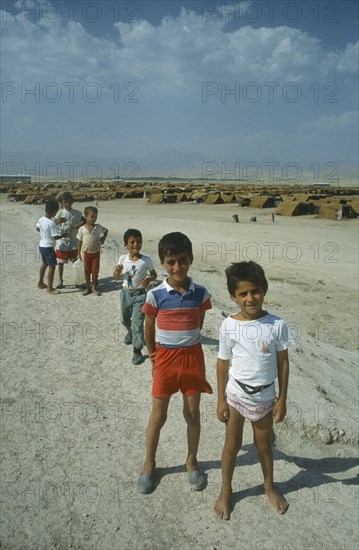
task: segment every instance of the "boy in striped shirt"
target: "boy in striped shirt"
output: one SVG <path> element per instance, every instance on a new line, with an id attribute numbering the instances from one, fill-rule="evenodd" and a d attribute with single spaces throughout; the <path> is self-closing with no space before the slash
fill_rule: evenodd
<path id="1" fill-rule="evenodd" d="M 145 338 L 150 359 L 153 367 L 152 408 L 146 433 L 146 459 L 137 483 L 138 489 L 141 493 L 150 493 L 154 488 L 155 458 L 161 430 L 166 420 L 171 395 L 181 390 L 184 404 L 184 417 L 187 424 L 187 434 L 188 452 L 186 463 L 189 483 L 194 490 L 202 490 L 205 485 L 205 475 L 198 469 L 197 456 L 200 434 L 200 413 L 199 409 L 201 392 L 212 393 L 212 388 L 206 380 L 204 358 L 200 341 L 201 337 L 200 333 L 204 320 L 206 310 L 212 308 L 208 292 L 204 287 L 195 283 L 187 274 L 193 261 L 192 244 L 187 236 L 179 232 L 166 234 L 159 242 L 159 261 L 166 271 L 168 276 L 163 283 L 148 292 L 142 311 L 145 315 Z"/>

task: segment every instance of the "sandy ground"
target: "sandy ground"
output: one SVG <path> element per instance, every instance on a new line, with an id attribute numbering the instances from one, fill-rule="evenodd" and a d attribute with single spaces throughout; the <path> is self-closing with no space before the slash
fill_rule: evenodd
<path id="1" fill-rule="evenodd" d="M 2 346 L 1 379 L 2 493 L 1 548 L 173 549 L 356 549 L 358 526 L 357 458 L 358 454 L 358 349 L 357 269 L 358 229 L 357 220 L 338 222 L 310 217 L 290 218 L 278 216 L 273 224 L 270 210 L 239 209 L 237 205 L 148 205 L 144 199 L 99 203 L 99 222 L 109 228 L 109 237 L 102 250 L 100 279 L 103 295 L 83 297 L 72 285 L 71 269 L 65 266 L 65 289 L 60 296 L 51 296 L 36 288 L 39 268 L 38 237 L 34 226 L 44 207 L 10 203 L 1 197 L 2 274 L 1 283 Z M 199 460 L 209 479 L 204 492 L 191 492 L 185 475 L 186 439 L 180 395 L 172 397 L 167 424 L 163 427 L 157 458 L 157 489 L 150 495 L 138 495 L 135 484 L 144 458 L 146 424 L 151 404 L 151 372 L 149 359 L 139 367 L 131 365 L 131 349 L 122 343 L 124 332 L 118 320 L 118 283 L 112 279 L 112 270 L 122 250 L 122 234 L 129 227 L 140 228 L 144 237 L 143 252 L 152 256 L 160 279 L 165 275 L 158 262 L 157 243 L 163 234 L 177 229 L 187 233 L 193 241 L 195 258 L 191 273 L 195 280 L 208 287 L 214 307 L 207 315 L 202 335 L 208 376 L 215 394 L 202 396 L 202 431 Z M 261 492 L 261 472 L 252 440 L 250 423 L 245 425 L 245 436 L 234 477 L 234 506 L 230 522 L 218 520 L 211 510 L 221 482 L 220 460 L 225 428 L 216 418 L 216 384 L 215 368 L 219 326 L 224 315 L 236 311 L 226 292 L 223 268 L 233 261 L 256 259 L 265 269 L 270 283 L 265 306 L 273 313 L 284 317 L 295 333 L 296 343 L 290 350 L 291 370 L 287 420 L 275 428 L 275 477 L 291 506 L 285 516 L 277 516 Z M 232 214 L 239 214 L 239 224 L 232 221 Z M 258 223 L 248 222 L 254 212 Z"/>

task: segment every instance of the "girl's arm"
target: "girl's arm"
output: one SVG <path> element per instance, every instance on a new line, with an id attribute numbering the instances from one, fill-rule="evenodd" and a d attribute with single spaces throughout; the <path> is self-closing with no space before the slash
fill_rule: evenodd
<path id="1" fill-rule="evenodd" d="M 217 416 L 220 421 L 225 422 L 229 419 L 229 411 L 228 404 L 226 400 L 225 391 L 228 380 L 229 360 L 225 360 L 218 358 L 217 361 L 217 385 L 218 391 L 217 412 Z"/>
<path id="2" fill-rule="evenodd" d="M 289 349 L 277 352 L 277 365 L 278 379 L 279 393 L 278 398 L 274 406 L 273 413 L 274 421 L 275 423 L 280 422 L 285 418 L 286 414 L 286 404 L 287 394 L 289 375 L 289 363 L 288 350 Z"/>
<path id="3" fill-rule="evenodd" d="M 155 363 L 156 346 L 155 335 L 155 316 L 150 315 L 146 315 L 145 318 L 144 334 L 147 348 L 149 357 L 151 361 L 153 368 Z"/>

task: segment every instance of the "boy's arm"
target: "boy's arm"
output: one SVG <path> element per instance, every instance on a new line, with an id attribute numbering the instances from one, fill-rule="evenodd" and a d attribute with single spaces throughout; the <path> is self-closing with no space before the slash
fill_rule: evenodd
<path id="1" fill-rule="evenodd" d="M 121 275 L 123 267 L 122 265 L 118 264 L 115 267 L 113 274 L 113 276 L 115 279 L 119 279 Z"/>
<path id="2" fill-rule="evenodd" d="M 78 239 L 78 258 L 81 258 L 82 242 L 83 241 Z"/>
<path id="3" fill-rule="evenodd" d="M 228 380 L 228 375 L 229 365 L 230 361 L 218 358 L 217 361 L 217 385 L 218 391 L 217 412 L 217 416 L 220 421 L 225 422 L 229 419 L 229 411 L 228 404 L 226 400 L 225 391 Z"/>
<path id="4" fill-rule="evenodd" d="M 73 226 L 71 227 L 78 229 L 86 223 L 86 219 L 81 214 L 81 219 L 79 223 L 71 225 Z"/>
<path id="5" fill-rule="evenodd" d="M 150 275 L 145 277 L 145 278 L 140 281 L 141 285 L 146 289 L 151 281 L 155 281 L 157 277 L 157 274 L 155 269 L 154 269 L 150 271 Z"/>
<path id="6" fill-rule="evenodd" d="M 103 235 L 100 239 L 100 243 L 101 245 L 104 244 L 105 241 L 108 233 L 108 230 L 106 229 Z"/>
<path id="7" fill-rule="evenodd" d="M 54 222 L 56 234 L 51 228 L 51 236 L 54 240 L 58 240 L 63 238 L 67 236 L 67 234 L 65 233 L 61 235 L 58 234 L 57 227 L 55 221 L 53 220 Z M 62 223 L 62 219 L 61 217 L 59 223 Z"/>
<path id="8" fill-rule="evenodd" d="M 288 349 L 281 351 L 277 352 L 277 365 L 278 379 L 279 393 L 278 398 L 274 406 L 273 413 L 274 421 L 275 423 L 280 422 L 285 418 L 286 412 L 286 404 L 287 394 L 289 375 L 289 366 Z"/>
<path id="9" fill-rule="evenodd" d="M 147 348 L 150 360 L 151 360 L 152 366 L 154 366 L 155 360 L 156 349 L 155 332 L 155 316 L 146 314 L 145 318 L 145 322 L 144 333 Z"/>

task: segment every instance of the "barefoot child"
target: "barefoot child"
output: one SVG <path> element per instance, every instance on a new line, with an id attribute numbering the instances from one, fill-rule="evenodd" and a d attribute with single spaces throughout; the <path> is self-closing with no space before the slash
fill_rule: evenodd
<path id="1" fill-rule="evenodd" d="M 105 242 L 108 232 L 106 228 L 96 223 L 98 212 L 97 207 L 89 206 L 84 209 L 84 216 L 86 221 L 85 225 L 80 227 L 77 234 L 78 244 L 78 258 L 83 253 L 85 271 L 86 289 L 83 293 L 84 297 L 94 292 L 100 297 L 101 293 L 98 289 L 98 278 L 100 266 L 100 253 L 101 245 Z M 92 277 L 92 289 L 91 286 L 91 275 Z"/>
<path id="2" fill-rule="evenodd" d="M 47 289 L 48 294 L 60 294 L 60 291 L 53 288 L 54 275 L 57 263 L 54 247 L 55 245 L 55 240 L 61 239 L 61 237 L 58 233 L 57 227 L 52 218 L 58 213 L 59 205 L 58 200 L 51 199 L 46 202 L 45 209 L 45 215 L 39 219 L 36 225 L 36 230 L 40 232 L 40 239 L 39 248 L 42 260 L 42 264 L 40 268 L 38 288 L 43 289 Z M 44 277 L 48 267 L 48 284 L 44 284 Z"/>
<path id="3" fill-rule="evenodd" d="M 113 273 L 114 278 L 117 279 L 124 275 L 123 287 L 120 294 L 120 311 L 122 324 L 126 328 L 127 332 L 124 341 L 125 344 L 133 346 L 133 351 L 132 364 L 139 365 L 145 361 L 141 351 L 144 344 L 144 322 L 145 316 L 141 310 L 146 298 L 146 289 L 151 281 L 156 280 L 157 274 L 153 266 L 151 258 L 140 253 L 142 246 L 142 235 L 140 231 L 136 229 L 128 229 L 124 234 L 124 246 L 129 253 L 121 255 Z"/>
<path id="4" fill-rule="evenodd" d="M 177 232 L 165 235 L 159 242 L 159 255 L 161 264 L 169 275 L 161 284 L 148 292 L 145 304 L 142 309 L 146 316 L 145 325 L 145 337 L 153 369 L 152 408 L 148 424 L 146 438 L 146 459 L 137 483 L 138 490 L 142 493 L 150 493 L 154 488 L 155 458 L 161 430 L 166 421 L 168 408 L 171 396 L 181 390 L 183 397 L 183 412 L 187 427 L 187 440 L 188 450 L 186 462 L 189 483 L 192 489 L 200 491 L 205 487 L 205 477 L 198 467 L 197 456 L 200 434 L 200 413 L 199 409 L 201 392 L 212 393 L 212 388 L 206 380 L 204 358 L 200 340 L 200 332 L 206 311 L 212 307 L 207 290 L 202 286 L 195 284 L 187 274 L 193 261 L 192 244 L 186 235 Z"/>
<path id="5" fill-rule="evenodd" d="M 258 452 L 264 479 L 264 491 L 277 512 L 284 514 L 289 506 L 285 498 L 278 493 L 273 484 L 273 457 L 271 444 L 272 438 L 273 422 L 281 422 L 286 414 L 286 402 L 289 373 L 288 344 L 293 342 L 291 334 L 285 322 L 280 318 L 266 312 L 262 308 L 268 285 L 263 269 L 255 261 L 234 263 L 225 270 L 229 294 L 239 307 L 240 311 L 224 320 L 221 325 L 217 366 L 218 399 L 217 410 L 217 418 L 226 424 L 225 442 L 222 454 L 222 486 L 221 491 L 215 503 L 214 510 L 219 518 L 228 520 L 230 516 L 230 502 L 232 491 L 232 479 L 237 456 L 242 444 L 243 427 L 246 417 L 251 421 L 255 445 Z M 275 399 L 275 380 L 278 375 L 279 397 Z"/>
<path id="6" fill-rule="evenodd" d="M 78 249 L 77 233 L 79 228 L 85 221 L 85 219 L 80 211 L 72 208 L 74 200 L 72 194 L 68 192 L 64 192 L 61 197 L 61 202 L 62 206 L 57 213 L 54 220 L 57 225 L 62 223 L 59 233 L 61 235 L 61 239 L 57 240 L 55 246 L 55 251 L 58 264 L 59 283 L 56 288 L 60 289 L 64 288 L 63 279 L 64 264 L 66 264 L 70 261 L 76 261 Z"/>

